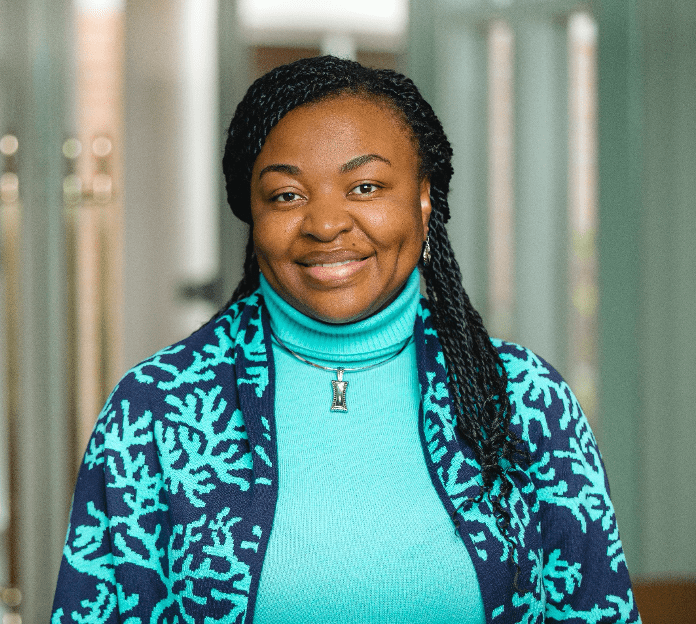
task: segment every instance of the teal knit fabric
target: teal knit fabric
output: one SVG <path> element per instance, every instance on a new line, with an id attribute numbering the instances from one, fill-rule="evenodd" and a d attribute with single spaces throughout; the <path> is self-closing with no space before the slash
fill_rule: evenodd
<path id="1" fill-rule="evenodd" d="M 330 412 L 333 372 L 316 369 L 296 359 L 274 341 L 273 351 L 276 367 L 276 423 L 278 454 L 279 492 L 268 550 L 263 565 L 254 618 L 255 623 L 338 622 L 407 624 L 411 622 L 479 624 L 485 621 L 482 598 L 473 564 L 430 479 L 419 439 L 418 408 L 421 399 L 412 341 L 398 357 L 367 371 L 346 372 L 348 412 Z M 294 351 L 312 361 L 331 366 L 359 367 L 381 361 L 398 351 L 411 338 L 419 297 L 419 273 L 415 271 L 400 296 L 382 312 L 356 324 L 332 326 L 308 318 L 283 301 L 262 277 L 260 288 L 270 312 L 273 331 Z"/>
<path id="2" fill-rule="evenodd" d="M 479 499 L 482 470 L 471 449 L 456 436 L 444 358 L 427 299 L 420 297 L 413 329 L 421 401 L 417 427 L 421 445 L 418 453 L 398 452 L 390 463 L 392 436 L 377 440 L 372 419 L 386 390 L 381 386 L 366 397 L 352 391 L 362 388 L 357 372 L 349 389 L 349 413 L 363 437 L 373 436 L 367 458 L 356 467 L 348 454 L 316 495 L 335 497 L 344 473 L 363 479 L 361 494 L 327 509 L 325 545 L 320 549 L 305 535 L 295 541 L 293 569 L 274 554 L 276 573 L 264 564 L 275 528 L 280 476 L 276 424 L 277 379 L 269 312 L 258 290 L 179 343 L 166 348 L 131 369 L 113 390 L 97 421 L 80 468 L 54 603 L 52 623 L 130 624 L 188 622 L 253 624 L 263 569 L 271 595 L 282 591 L 280 577 L 291 590 L 284 595 L 313 596 L 328 595 L 339 621 L 361 621 L 351 603 L 363 594 L 346 595 L 363 580 L 373 604 L 385 604 L 374 587 L 393 586 L 383 594 L 416 604 L 431 595 L 430 588 L 449 579 L 427 568 L 444 556 L 453 586 L 441 588 L 441 602 L 461 597 L 468 587 L 446 542 L 448 530 L 436 531 L 437 519 L 424 530 L 417 524 L 429 506 L 417 500 L 419 470 L 408 471 L 409 485 L 391 470 L 421 453 L 440 503 L 455 523 L 475 569 L 487 624 L 575 623 L 638 624 L 640 619 L 633 596 L 604 469 L 594 437 L 573 393 L 550 364 L 517 344 L 493 341 L 507 373 L 512 414 L 510 428 L 529 453 L 529 460 L 510 475 L 515 484 L 507 503 L 511 518 L 504 535 L 488 496 Z M 341 449 L 345 439 L 332 440 L 331 432 L 349 422 L 325 413 L 314 435 Z M 314 472 L 296 477 L 305 485 L 331 471 L 323 453 Z M 335 523 L 333 517 L 359 504 L 366 510 L 354 523 Z M 406 526 L 411 535 L 425 535 L 404 548 L 401 542 L 386 543 L 388 531 L 404 536 Z M 317 387 L 305 374 L 294 382 L 294 393 L 310 396 Z M 389 422 L 408 418 L 408 412 L 391 407 Z M 316 563 L 320 551 L 332 565 L 344 564 L 338 571 Z M 435 621 L 432 613 L 409 613 L 412 620 Z M 384 566 L 411 557 L 396 573 Z M 368 472 L 377 461 L 387 465 L 384 474 Z M 367 492 L 380 486 L 384 491 L 369 504 Z M 290 448 L 290 454 L 313 456 L 304 449 Z M 343 557 L 327 556 L 342 547 Z M 428 562 L 418 557 L 428 547 Z M 501 493 L 496 481 L 490 496 Z M 373 520 L 381 513 L 385 519 L 380 525 Z M 311 414 L 298 414 L 309 424 Z"/>

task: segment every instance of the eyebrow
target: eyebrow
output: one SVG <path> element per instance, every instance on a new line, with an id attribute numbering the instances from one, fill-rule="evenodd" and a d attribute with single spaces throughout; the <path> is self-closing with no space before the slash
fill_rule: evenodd
<path id="1" fill-rule="evenodd" d="M 391 162 L 386 158 L 377 154 L 366 154 L 352 159 L 340 167 L 340 173 L 346 173 L 360 167 L 365 164 L 376 160 L 381 161 L 391 166 Z"/>
<path id="2" fill-rule="evenodd" d="M 285 164 L 273 164 L 263 168 L 260 172 L 258 177 L 259 179 L 265 174 L 269 172 L 276 172 L 285 173 L 291 175 L 296 175 L 300 173 L 299 167 L 293 165 Z"/>
<path id="3" fill-rule="evenodd" d="M 391 166 L 391 162 L 386 158 L 377 154 L 366 154 L 354 158 L 344 164 L 340 168 L 340 173 L 346 173 L 356 169 L 368 163 L 376 160 L 381 161 Z M 301 171 L 299 167 L 292 165 L 279 163 L 269 165 L 263 168 L 259 173 L 258 180 L 267 173 L 272 172 L 276 172 L 285 173 L 289 175 L 298 175 Z"/>

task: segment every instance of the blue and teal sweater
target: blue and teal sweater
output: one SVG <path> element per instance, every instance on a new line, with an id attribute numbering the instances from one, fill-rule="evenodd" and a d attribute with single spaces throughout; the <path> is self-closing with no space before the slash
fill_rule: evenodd
<path id="1" fill-rule="evenodd" d="M 278 504 L 279 463 L 276 418 L 276 368 L 269 313 L 262 294 L 258 291 L 180 343 L 167 348 L 132 369 L 115 388 L 97 422 L 79 474 L 54 606 L 52 623 L 83 622 L 253 622 L 261 574 L 277 509 L 282 512 L 283 500 Z M 513 519 L 509 531 L 518 545 L 514 555 L 523 573 L 516 589 L 509 543 L 501 533 L 487 498 L 472 507 L 462 504 L 479 493 L 480 466 L 454 430 L 444 361 L 426 299 L 418 300 L 413 332 L 420 401 L 417 428 L 426 473 L 447 514 L 454 520 L 477 577 L 486 623 L 579 622 L 639 622 L 602 464 L 594 437 L 570 389 L 550 366 L 529 351 L 510 343 L 495 342 L 508 373 L 514 429 L 529 447 L 531 464 L 519 474 L 508 505 Z M 272 548 L 267 573 L 272 569 Z"/>
<path id="2" fill-rule="evenodd" d="M 336 373 L 306 365 L 273 341 L 275 372 L 275 421 L 279 490 L 270 539 L 262 570 L 254 614 L 254 624 L 332 624 L 343 621 L 358 624 L 485 624 L 481 595 L 473 563 L 433 485 L 421 446 L 418 421 L 421 398 L 412 333 L 420 297 L 420 273 L 415 270 L 397 299 L 379 313 L 358 322 L 333 326 L 307 317 L 285 302 L 261 276 L 261 293 L 269 311 L 272 332 L 299 356 L 328 367 L 372 368 L 346 372 L 348 412 L 330 412 Z"/>

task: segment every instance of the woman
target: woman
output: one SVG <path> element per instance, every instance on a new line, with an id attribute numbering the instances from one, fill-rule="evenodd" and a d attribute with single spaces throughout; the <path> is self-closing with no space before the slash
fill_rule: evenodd
<path id="1" fill-rule="evenodd" d="M 136 366 L 115 389 L 98 421 L 79 476 L 55 603 L 54 622 L 515 622 L 639 622 L 601 460 L 594 438 L 573 394 L 551 366 L 520 346 L 491 340 L 467 296 L 446 234 L 451 148 L 434 113 L 409 80 L 394 72 L 368 69 L 349 61 L 323 56 L 277 68 L 253 84 L 232 119 L 223 165 L 232 212 L 251 226 L 244 276 L 228 307 L 190 337 Z M 427 300 L 419 295 L 420 273 L 426 281 Z"/>

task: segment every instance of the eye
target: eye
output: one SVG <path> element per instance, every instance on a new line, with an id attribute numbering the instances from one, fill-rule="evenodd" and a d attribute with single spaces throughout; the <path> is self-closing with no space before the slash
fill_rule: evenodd
<path id="1" fill-rule="evenodd" d="M 357 195 L 367 195 L 372 193 L 376 191 L 380 188 L 382 188 L 377 185 L 372 183 L 363 183 L 352 189 L 351 193 Z"/>
<path id="2" fill-rule="evenodd" d="M 300 195 L 296 193 L 292 192 L 284 192 L 279 194 L 272 197 L 270 201 L 277 202 L 291 202 L 300 199 Z"/>

